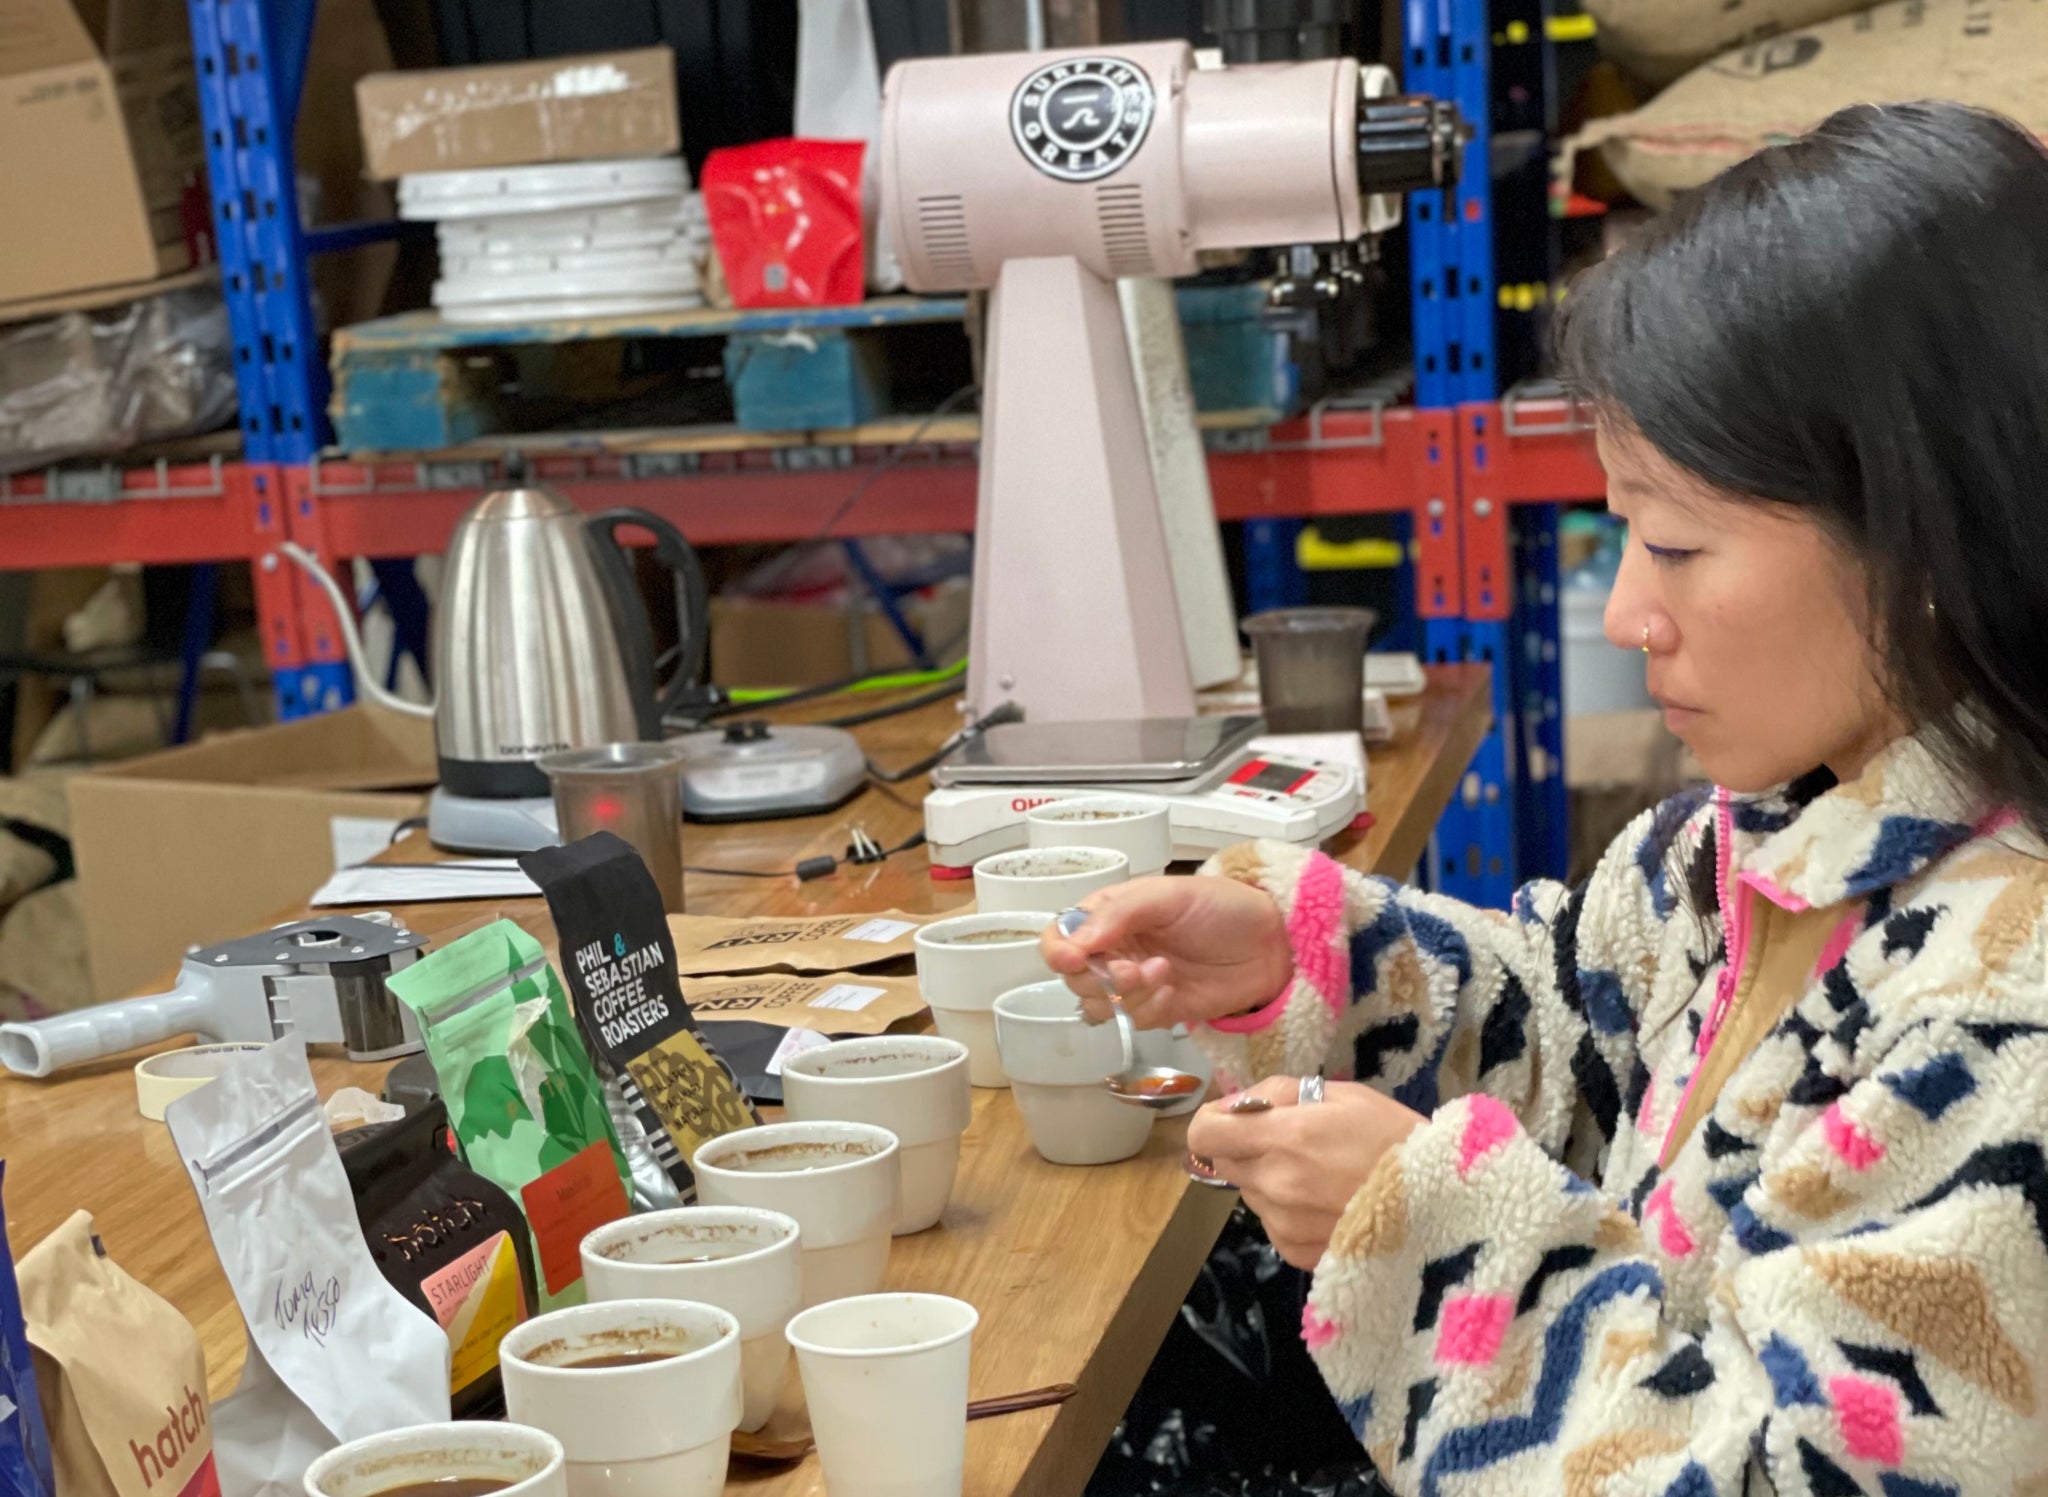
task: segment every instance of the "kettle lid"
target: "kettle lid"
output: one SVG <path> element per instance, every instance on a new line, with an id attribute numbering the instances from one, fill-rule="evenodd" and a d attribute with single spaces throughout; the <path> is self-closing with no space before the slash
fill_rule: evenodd
<path id="1" fill-rule="evenodd" d="M 542 483 L 521 481 L 486 494 L 464 517 L 464 523 L 553 519 L 578 513 L 574 505 L 558 491 Z"/>

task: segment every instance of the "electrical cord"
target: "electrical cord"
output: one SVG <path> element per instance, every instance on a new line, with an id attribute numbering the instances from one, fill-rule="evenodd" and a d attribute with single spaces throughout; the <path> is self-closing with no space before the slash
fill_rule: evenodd
<path id="1" fill-rule="evenodd" d="M 727 699 L 698 712 L 670 716 L 664 720 L 664 727 L 681 731 L 695 731 L 715 721 L 744 712 L 796 704 L 844 692 L 851 694 L 895 690 L 953 679 L 967 670 L 965 658 L 929 671 L 898 671 L 879 674 L 864 673 L 798 688 L 769 690 L 741 688 L 730 690 Z M 941 656 L 951 653 L 965 638 L 964 629 L 934 652 Z"/>
<path id="2" fill-rule="evenodd" d="M 941 684 L 929 691 L 898 701 L 859 712 L 825 720 L 817 725 L 834 728 L 848 729 L 868 724 L 935 704 L 961 693 L 965 689 L 964 682 L 956 679 Z"/>
<path id="3" fill-rule="evenodd" d="M 913 449 L 921 444 L 925 433 L 939 420 L 950 413 L 961 401 L 975 393 L 977 386 L 971 382 L 957 389 L 927 415 L 904 441 L 891 448 L 862 478 L 831 515 L 809 538 L 796 544 L 806 546 L 833 538 L 833 531 L 871 487 Z"/>
<path id="4" fill-rule="evenodd" d="M 797 688 L 733 688 L 731 694 L 732 700 L 746 705 L 768 707 L 783 704 L 799 689 L 807 693 L 823 693 L 829 688 L 841 689 L 850 694 L 886 691 L 930 684 L 958 676 L 967 669 L 967 660 L 963 657 L 948 664 L 927 669 L 911 669 L 856 675 L 813 687 Z M 927 651 L 942 658 L 952 654 L 966 640 L 967 630 L 963 627 L 933 650 Z"/>
<path id="5" fill-rule="evenodd" d="M 795 550 L 833 539 L 833 532 L 871 488 L 922 442 L 929 429 L 979 388 L 971 381 L 955 390 L 919 421 L 908 437 L 894 446 L 864 474 L 821 526 L 806 538 L 793 544 Z M 677 716 L 672 725 L 685 726 L 704 723 L 769 703 L 791 705 L 844 690 L 885 689 L 871 684 L 876 678 L 864 673 L 834 682 L 822 683 L 763 698 L 735 693 L 699 712 Z M 942 658 L 960 643 L 957 637 L 932 654 Z M 963 662 L 953 668 L 965 668 Z"/>
<path id="6" fill-rule="evenodd" d="M 794 877 L 803 883 L 830 875 L 842 867 L 874 864 L 924 845 L 926 838 L 922 831 L 913 834 L 895 847 L 884 849 L 860 826 L 851 829 L 853 840 L 845 854 L 838 857 L 823 855 L 801 860 L 789 869 L 745 869 L 692 865 L 684 865 L 684 872 L 711 876 L 774 879 Z"/>
<path id="7" fill-rule="evenodd" d="M 870 777 L 886 784 L 898 784 L 927 773 L 945 759 L 995 726 L 1023 720 L 1024 711 L 1013 702 L 1005 702 L 963 729 L 932 754 L 907 766 L 892 770 L 882 768 L 871 759 L 866 762 Z"/>

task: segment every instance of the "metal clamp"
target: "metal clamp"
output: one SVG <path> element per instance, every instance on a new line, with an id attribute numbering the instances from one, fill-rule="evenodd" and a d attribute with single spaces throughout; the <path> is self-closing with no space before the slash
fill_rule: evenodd
<path id="1" fill-rule="evenodd" d="M 1399 398 L 1410 382 L 1406 376 L 1395 376 L 1380 381 L 1362 391 L 1325 397 L 1312 405 L 1307 413 L 1309 435 L 1305 441 L 1266 441 L 1260 445 L 1263 450 L 1275 452 L 1380 448 L 1386 445 L 1385 413 Z M 1326 435 L 1324 423 L 1329 415 L 1362 412 L 1370 415 L 1370 429 L 1365 435 L 1340 437 Z"/>
<path id="2" fill-rule="evenodd" d="M 1503 434 L 1510 437 L 1550 437 L 1576 434 L 1592 430 L 1593 423 L 1581 415 L 1579 404 L 1568 396 L 1561 384 L 1550 380 L 1536 380 L 1517 385 L 1503 396 L 1500 403 Z M 1533 420 L 1519 413 L 1528 404 L 1563 405 L 1562 417 L 1540 417 Z"/>
<path id="3" fill-rule="evenodd" d="M 217 454 L 207 459 L 208 480 L 199 486 L 178 485 L 171 481 L 172 463 L 162 458 L 149 465 L 155 479 L 153 486 L 130 486 L 129 477 L 139 471 L 138 467 L 107 464 L 87 468 L 54 466 L 41 470 L 42 490 L 33 493 L 18 491 L 9 475 L 0 474 L 0 504 L 91 503 L 114 503 L 123 501 L 220 497 L 225 491 L 223 459 Z"/>

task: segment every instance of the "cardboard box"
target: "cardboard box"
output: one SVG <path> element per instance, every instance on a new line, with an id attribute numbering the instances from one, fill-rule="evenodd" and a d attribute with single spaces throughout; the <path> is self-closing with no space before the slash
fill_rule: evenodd
<path id="1" fill-rule="evenodd" d="M 71 826 L 94 990 L 101 1000 L 126 996 L 168 976 L 187 947 L 248 933 L 309 896 L 341 861 L 355 862 L 374 849 L 374 829 L 349 825 L 360 820 L 396 821 L 423 813 L 423 788 L 437 778 L 431 721 L 359 706 L 327 715 L 227 735 L 74 776 L 67 784 Z"/>
<path id="2" fill-rule="evenodd" d="M 67 0 L 11 0 L 0 8 L 0 199 L 0 323 L 17 318 L 9 304 L 100 286 L 143 282 L 191 268 L 194 259 L 187 231 L 187 195 L 203 192 L 203 146 L 196 81 L 183 7 L 149 0 L 114 0 L 96 12 L 97 35 Z"/>
<path id="3" fill-rule="evenodd" d="M 673 52 L 660 47 L 497 65 L 369 74 L 356 81 L 356 95 L 367 175 L 389 181 L 409 173 L 674 154 L 680 147 Z"/>
<path id="4" fill-rule="evenodd" d="M 723 687 L 796 687 L 845 678 L 857 671 L 885 671 L 910 666 L 910 656 L 899 636 L 870 602 L 856 616 L 843 606 L 793 603 L 780 600 L 714 597 L 710 603 L 710 665 L 712 681 Z M 961 586 L 940 589 L 929 597 L 904 600 L 906 617 L 932 647 L 942 646 L 966 630 L 969 611 L 969 588 Z"/>

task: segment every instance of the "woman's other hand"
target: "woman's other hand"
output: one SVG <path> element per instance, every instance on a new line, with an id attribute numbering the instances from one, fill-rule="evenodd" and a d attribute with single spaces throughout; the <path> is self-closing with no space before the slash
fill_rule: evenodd
<path id="1" fill-rule="evenodd" d="M 1110 996 L 1090 971 L 1090 960 L 1105 962 L 1117 996 L 1138 1028 L 1159 1028 L 1206 1021 L 1257 1008 L 1276 998 L 1292 977 L 1292 959 L 1284 917 L 1271 897 L 1255 887 L 1222 876 L 1145 877 L 1098 891 L 1079 902 L 1091 918 L 1072 939 L 1050 926 L 1040 940 L 1044 959 L 1080 997 L 1091 1022 L 1102 1022 L 1110 1016 Z"/>
<path id="2" fill-rule="evenodd" d="M 1312 1271 L 1322 1258 L 1339 1219 L 1384 1154 L 1404 1140 L 1426 1118 L 1366 1084 L 1328 1082 L 1322 1102 L 1299 1106 L 1299 1079 L 1273 1076 L 1245 1093 L 1203 1106 L 1192 1119 L 1187 1138 L 1189 1152 L 1209 1163 L 1218 1177 L 1235 1185 L 1264 1226 L 1268 1239 L 1287 1263 Z M 1274 1105 L 1266 1111 L 1232 1112 L 1232 1104 L 1243 1096 L 1259 1096 Z"/>

